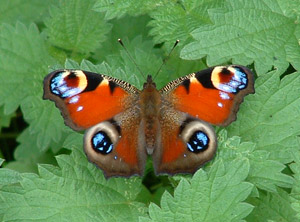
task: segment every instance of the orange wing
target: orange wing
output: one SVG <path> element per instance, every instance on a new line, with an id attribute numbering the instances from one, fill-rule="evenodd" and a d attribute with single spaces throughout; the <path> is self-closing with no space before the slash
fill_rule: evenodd
<path id="1" fill-rule="evenodd" d="M 132 175 L 142 175 L 144 170 L 147 156 L 144 148 L 144 144 L 138 140 L 138 128 L 140 121 L 140 115 L 139 110 L 136 106 L 140 91 L 126 82 L 108 76 L 79 70 L 57 70 L 45 77 L 44 84 L 44 99 L 49 99 L 55 102 L 56 106 L 60 109 L 66 124 L 75 130 L 89 129 L 85 132 L 84 143 L 84 150 L 89 160 L 102 169 L 106 177 L 119 176 L 123 176 L 128 177 Z"/>
<path id="2" fill-rule="evenodd" d="M 136 97 L 139 92 L 136 88 L 125 82 L 108 76 L 80 70 L 56 70 L 44 78 L 44 99 L 49 99 L 55 102 L 56 106 L 60 109 L 66 124 L 75 130 L 81 130 L 89 128 L 98 123 L 111 118 L 131 106 Z"/>
<path id="3" fill-rule="evenodd" d="M 174 80 L 164 87 L 161 91 L 165 98 L 171 102 L 174 106 L 174 108 L 200 119 L 215 125 L 219 125 L 226 126 L 236 119 L 236 112 L 238 111 L 240 103 L 243 101 L 243 97 L 248 94 L 254 93 L 254 82 L 252 73 L 248 68 L 241 66 L 233 65 L 228 67 L 220 66 L 214 67 L 188 75 L 184 77 Z"/>

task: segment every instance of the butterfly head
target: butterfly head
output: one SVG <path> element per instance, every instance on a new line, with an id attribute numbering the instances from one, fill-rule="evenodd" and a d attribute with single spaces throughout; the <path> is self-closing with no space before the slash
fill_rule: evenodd
<path id="1" fill-rule="evenodd" d="M 156 88 L 156 85 L 154 81 L 153 80 L 151 75 L 148 75 L 147 78 L 147 80 L 145 84 L 144 82 L 143 89 L 150 88 Z"/>

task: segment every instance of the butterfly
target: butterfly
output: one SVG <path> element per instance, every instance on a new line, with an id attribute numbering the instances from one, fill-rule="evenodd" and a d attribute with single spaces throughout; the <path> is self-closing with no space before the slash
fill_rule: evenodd
<path id="1" fill-rule="evenodd" d="M 253 74 L 248 68 L 238 65 L 213 67 L 181 77 L 170 82 L 159 91 L 151 76 L 149 75 L 141 90 L 124 81 L 105 75 L 79 70 L 57 70 L 47 75 L 44 80 L 44 93 L 43 98 L 54 101 L 56 106 L 60 109 L 66 125 L 77 131 L 86 130 L 84 137 L 84 150 L 88 159 L 102 170 L 106 178 L 114 176 L 129 177 L 133 175 L 143 175 L 147 157 L 151 154 L 155 173 L 172 175 L 180 173 L 193 173 L 204 164 L 214 157 L 217 147 L 217 137 L 211 124 L 218 126 L 226 126 L 236 120 L 236 115 L 240 105 L 246 95 L 254 92 L 254 79 Z"/>

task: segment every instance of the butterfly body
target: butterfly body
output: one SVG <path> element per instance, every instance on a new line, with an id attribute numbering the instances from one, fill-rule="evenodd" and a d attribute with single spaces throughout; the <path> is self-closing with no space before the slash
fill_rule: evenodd
<path id="1" fill-rule="evenodd" d="M 150 75 L 147 77 L 147 81 L 144 85 L 139 97 L 139 106 L 141 118 L 140 127 L 142 128 L 141 133 L 144 133 L 145 143 L 147 152 L 150 156 L 157 145 L 156 137 L 157 139 L 160 132 L 159 119 L 161 103 L 161 96 L 159 92 L 156 88 L 156 84 L 152 81 L 152 77 Z"/>
<path id="2" fill-rule="evenodd" d="M 79 70 L 58 70 L 51 73 L 44 79 L 44 98 L 52 100 L 61 111 L 67 125 L 76 130 L 86 130 L 84 141 L 84 150 L 89 160 L 102 169 L 106 177 L 119 176 L 143 175 L 148 154 L 152 156 L 155 174 L 163 174 L 192 173 L 214 156 L 217 146 L 216 134 L 210 124 L 225 126 L 235 120 L 237 110 L 245 95 L 254 92 L 253 81 L 253 76 L 250 70 L 241 66 L 235 66 L 223 67 L 219 66 L 191 74 L 172 81 L 159 91 L 149 74 L 148 78 L 141 91 L 126 82 L 107 76 Z"/>

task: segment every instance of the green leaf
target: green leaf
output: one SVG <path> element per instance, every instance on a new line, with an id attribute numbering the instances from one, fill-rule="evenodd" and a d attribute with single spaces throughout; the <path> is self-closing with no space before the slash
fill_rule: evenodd
<path id="1" fill-rule="evenodd" d="M 57 143 L 61 140 L 61 136 L 65 134 L 71 130 L 66 127 L 60 113 L 58 109 L 54 107 L 52 102 L 48 101 L 47 102 L 42 100 L 41 95 L 36 96 L 29 96 L 25 99 L 23 105 L 22 103 L 21 108 L 24 113 L 24 117 L 26 121 L 30 123 L 29 130 L 30 136 L 34 137 L 38 148 L 42 151 L 46 150 L 51 142 L 53 141 Z"/>
<path id="2" fill-rule="evenodd" d="M 64 144 L 63 142 L 63 147 L 71 150 L 75 148 L 82 147 L 83 147 L 83 134 L 76 132 L 73 131 L 73 132 L 68 135 L 65 139 Z"/>
<path id="3" fill-rule="evenodd" d="M 115 77 L 119 79 L 123 79 L 137 87 L 140 85 L 142 85 L 142 81 L 137 77 L 136 73 L 132 72 L 126 72 L 121 68 L 119 68 L 119 64 L 116 64 L 122 61 L 118 61 L 117 63 L 112 62 L 112 67 L 105 62 L 102 63 L 98 65 L 95 65 L 90 62 L 86 60 L 84 60 L 81 64 L 82 69 L 89 70 L 94 72 L 103 74 Z M 136 67 L 134 66 L 130 66 L 130 64 L 127 68 L 128 70 L 131 68 L 135 70 L 136 70 Z M 143 76 L 139 76 L 140 78 Z M 125 65 L 121 65 L 124 66 L 125 68 Z"/>
<path id="4" fill-rule="evenodd" d="M 162 63 L 162 59 L 155 54 L 161 50 L 153 49 L 153 42 L 148 40 L 144 41 L 142 36 L 137 36 L 130 42 L 123 40 L 127 50 L 129 52 L 130 56 L 127 54 L 126 50 L 119 46 L 119 52 L 114 54 L 108 54 L 106 57 L 106 62 L 96 65 L 93 64 L 87 60 L 83 60 L 81 64 L 79 65 L 68 59 L 65 66 L 68 68 L 79 68 L 85 70 L 107 75 L 115 77 L 126 81 L 132 84 L 138 88 L 142 88 L 142 86 L 145 81 L 147 74 L 155 74 Z M 135 62 L 135 64 L 130 57 L 131 56 Z M 142 73 L 139 72 L 139 68 L 140 70 Z"/>
<path id="5" fill-rule="evenodd" d="M 49 36 L 49 41 L 55 46 L 61 48 L 65 50 L 71 51 L 71 55 L 78 53 L 86 54 L 93 51 L 105 40 L 107 32 L 110 30 L 111 26 L 103 20 L 103 15 L 92 10 L 95 0 L 61 0 L 59 6 L 60 7 L 53 7 L 50 12 L 51 19 L 46 20 L 47 31 Z"/>
<path id="6" fill-rule="evenodd" d="M 142 36 L 137 36 L 130 42 L 125 42 L 127 50 L 130 54 L 137 65 L 137 67 L 132 61 L 129 56 L 124 49 L 120 49 L 119 53 L 114 55 L 110 55 L 106 57 L 107 62 L 115 69 L 121 67 L 124 71 L 125 75 L 120 73 L 122 75 L 116 76 L 119 78 L 124 79 L 135 85 L 137 87 L 141 89 L 145 81 L 148 74 L 154 75 L 156 73 L 162 62 L 162 59 L 155 54 L 161 50 L 154 49 L 153 46 L 154 45 L 152 41 L 144 41 Z M 140 70 L 142 73 L 141 75 Z M 114 75 L 114 73 L 111 74 Z"/>
<path id="7" fill-rule="evenodd" d="M 0 60 L 1 69 L 0 72 L 0 103 L 4 103 L 4 113 L 8 114 L 14 112 L 20 104 L 25 118 L 30 124 L 29 129 L 31 134 L 37 134 L 35 142 L 38 148 L 45 150 L 49 145 L 51 140 L 59 141 L 61 134 L 55 127 L 62 128 L 63 124 L 59 121 L 49 122 L 49 115 L 61 119 L 59 111 L 53 109 L 53 114 L 50 113 L 51 109 L 48 108 L 42 100 L 42 81 L 48 70 L 48 66 L 54 63 L 54 61 L 49 55 L 45 43 L 43 39 L 38 31 L 36 26 L 32 25 L 28 28 L 22 24 L 18 23 L 15 28 L 8 25 L 2 25 L 0 36 L 0 57 L 4 59 Z"/>
<path id="8" fill-rule="evenodd" d="M 120 18 L 128 14 L 132 16 L 136 16 L 144 14 L 151 11 L 152 10 L 156 7 L 163 4 L 161 0 L 154 0 L 150 1 L 146 0 L 133 0 L 129 1 L 119 0 L 97 0 L 94 6 L 94 10 L 100 12 L 105 12 L 105 19 L 109 20 L 110 19 L 116 18 Z"/>
<path id="9" fill-rule="evenodd" d="M 37 137 L 40 135 L 30 133 L 30 132 L 29 128 L 27 128 L 18 136 L 17 140 L 19 144 L 16 149 L 15 148 L 14 155 L 15 161 L 11 161 L 6 164 L 5 167 L 8 168 L 16 170 L 19 172 L 37 172 L 37 164 L 40 163 L 54 163 L 55 165 L 55 161 L 53 156 L 53 152 L 48 151 L 46 152 L 41 150 L 37 145 Z M 53 146 L 57 145 L 58 144 L 53 144 Z"/>
<path id="10" fill-rule="evenodd" d="M 246 218 L 248 222 L 267 221 L 280 221 L 293 222 L 297 221 L 296 216 L 295 218 L 296 213 L 291 207 L 290 200 L 288 194 L 284 191 L 280 189 L 278 189 L 278 193 L 260 193 L 260 197 L 258 198 L 250 198 L 248 202 L 255 206 L 255 207 L 252 213 Z"/>
<path id="11" fill-rule="evenodd" d="M 16 149 L 14 153 L 15 160 L 28 159 L 36 155 L 40 154 L 40 151 L 36 144 L 37 137 L 38 135 L 36 134 L 32 135 L 27 127 L 17 138 L 17 141 L 19 144 Z"/>
<path id="12" fill-rule="evenodd" d="M 277 192 L 276 186 L 279 186 L 287 188 L 291 188 L 294 182 L 293 178 L 281 172 L 286 166 L 278 161 L 270 159 L 270 152 L 263 150 L 259 150 L 255 144 L 250 142 L 245 142 L 241 143 L 240 138 L 235 136 L 231 138 L 227 139 L 227 132 L 223 129 L 218 135 L 218 150 L 217 159 L 222 159 L 225 163 L 230 165 L 235 158 L 241 159 L 248 158 L 250 165 L 250 170 L 248 175 L 247 180 L 253 184 L 258 188 L 271 192 Z"/>
<path id="13" fill-rule="evenodd" d="M 232 59 L 233 63 L 246 65 L 255 62 L 255 68 L 258 74 L 265 73 L 274 66 L 283 72 L 288 67 L 289 62 L 296 68 L 300 69 L 300 47 L 295 32 L 299 27 L 295 22 L 295 18 L 287 16 L 282 8 L 286 7 L 289 3 L 285 1 L 280 8 L 277 1 L 272 1 L 272 5 L 269 0 L 255 1 L 247 1 L 233 0 L 227 2 L 224 8 L 208 10 L 210 17 L 214 24 L 203 25 L 191 33 L 196 41 L 187 45 L 181 52 L 181 57 L 185 59 L 198 59 L 207 56 L 207 62 L 210 66 L 220 64 L 228 61 Z"/>
<path id="14" fill-rule="evenodd" d="M 202 170 L 197 171 L 197 172 L 190 181 L 182 179 L 176 188 L 173 196 L 166 192 L 164 194 L 161 201 L 161 208 L 154 204 L 150 204 L 149 209 L 149 215 L 151 219 L 147 218 L 144 218 L 140 221 L 202 221 L 240 221 L 252 211 L 252 206 L 244 202 L 252 190 L 252 185 L 244 181 L 249 172 L 249 162 L 245 159 L 241 160 L 235 159 L 232 164 L 225 167 L 222 161 L 215 162 L 208 173 Z"/>
<path id="15" fill-rule="evenodd" d="M 145 210 L 144 205 L 136 202 L 134 200 L 141 187 L 141 180 L 137 178 L 127 179 L 114 179 L 106 180 L 100 170 L 93 165 L 87 162 L 86 158 L 82 151 L 74 149 L 71 155 L 63 155 L 57 156 L 58 168 L 50 165 L 39 165 L 39 175 L 22 173 L 18 186 L 5 186 L 0 189 L 0 212 L 3 216 L 3 221 L 16 220 L 24 221 L 29 220 L 58 221 L 86 221 L 88 217 L 90 220 L 111 221 L 137 221 L 139 216 L 144 215 Z"/>
<path id="16" fill-rule="evenodd" d="M 1 132 L 1 128 L 6 127 L 8 127 L 10 125 L 10 121 L 13 116 L 15 116 L 15 114 L 14 113 L 7 115 L 4 114 L 4 107 L 2 107 L 4 106 L 0 107 L 0 134 Z"/>
<path id="17" fill-rule="evenodd" d="M 44 42 L 36 26 L 31 24 L 28 28 L 21 23 L 17 23 L 16 28 L 8 25 L 2 25 L 0 28 L 0 74 L 0 105 L 4 103 L 4 114 L 12 114 L 22 102 L 30 95 L 41 93 L 42 86 L 41 82 L 43 77 L 47 71 L 47 66 L 52 64 L 54 62 L 47 52 Z"/>
<path id="18" fill-rule="evenodd" d="M 0 1 L 0 22 L 3 23 L 8 23 L 12 25 L 13 25 L 18 21 L 22 21 L 22 23 L 29 24 L 33 22 L 42 22 L 42 20 L 48 13 L 48 8 L 50 5 L 59 2 L 56 0 L 50 0 L 46 1 L 36 0 L 25 0 L 27 1 L 19 0 L 11 0 L 7 1 L 3 0 L 5 1 Z"/>
<path id="19" fill-rule="evenodd" d="M 300 77 L 299 73 L 294 73 L 284 76 L 280 81 L 280 74 L 277 72 L 271 72 L 258 78 L 255 83 L 255 89 L 256 91 L 254 95 L 250 95 L 245 98 L 245 102 L 241 106 L 238 115 L 238 120 L 232 124 L 227 128 L 229 137 L 235 135 L 239 135 L 245 141 L 255 141 L 259 150 L 264 150 L 270 152 L 270 159 L 284 163 L 288 163 L 293 161 L 292 153 L 299 149 L 299 145 L 297 137 L 300 133 L 300 113 L 298 112 L 300 104 Z"/>
<path id="20" fill-rule="evenodd" d="M 21 178 L 20 173 L 17 172 L 13 170 L 4 168 L 0 170 L 0 190 L 4 185 L 8 185 L 17 183 L 21 181 Z M 1 160 L 0 158 L 0 162 L 1 164 Z"/>
<path id="21" fill-rule="evenodd" d="M 294 156 L 294 163 L 290 164 L 290 167 L 294 174 L 295 182 L 292 188 L 291 194 L 290 195 L 292 199 L 292 208 L 297 212 L 297 216 L 299 220 L 300 218 L 300 152 L 298 151 L 293 154 Z"/>
<path id="22" fill-rule="evenodd" d="M 288 3 L 284 0 L 277 0 L 276 4 L 275 5 L 273 0 L 265 2 L 269 5 L 273 5 L 273 7 L 276 6 L 277 10 L 277 11 L 281 11 L 283 12 L 285 16 L 293 18 L 299 20 L 300 11 L 300 7 L 299 2 L 298 0 L 290 0 Z"/>
<path id="23" fill-rule="evenodd" d="M 119 54 L 122 49 L 121 45 L 117 41 L 119 38 L 123 40 L 126 48 L 127 46 L 127 41 L 132 42 L 137 36 L 141 36 L 143 40 L 152 40 L 149 36 L 149 29 L 151 28 L 146 25 L 150 21 L 150 17 L 146 15 L 143 16 L 135 17 L 126 16 L 116 20 L 116 19 L 109 21 L 113 26 L 112 30 L 107 34 L 106 40 L 102 43 L 100 48 L 98 48 L 92 56 L 95 60 L 100 61 L 105 60 L 106 57 L 110 55 L 115 55 Z M 153 46 L 152 48 L 149 50 L 153 50 Z M 135 47 L 140 47 L 139 45 Z"/>
<path id="24" fill-rule="evenodd" d="M 190 33 L 197 28 L 202 25 L 211 23 L 210 19 L 208 15 L 208 11 L 212 8 L 220 7 L 224 4 L 224 0 L 194 0 L 188 1 L 184 0 L 182 1 L 169 1 L 165 3 L 156 9 L 151 12 L 150 16 L 154 19 L 148 23 L 152 28 L 149 34 L 153 35 L 155 43 L 168 42 L 174 43 L 178 38 L 180 41 L 180 45 L 184 45 L 186 42 L 191 41 Z"/>

